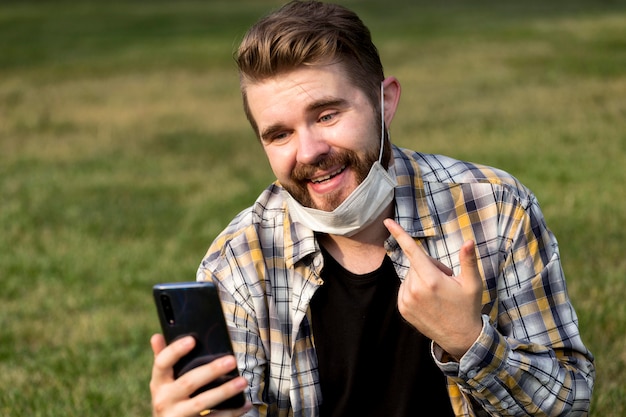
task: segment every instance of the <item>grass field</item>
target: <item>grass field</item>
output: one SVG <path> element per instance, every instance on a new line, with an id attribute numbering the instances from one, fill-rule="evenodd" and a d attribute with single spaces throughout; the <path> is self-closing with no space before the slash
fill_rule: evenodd
<path id="1" fill-rule="evenodd" d="M 158 328 L 150 287 L 161 281 L 193 280 L 198 263 L 214 236 L 272 180 L 272 174 L 241 110 L 232 52 L 246 27 L 280 1 L 47 1 L 5 1 L 0 4 L 0 363 L 0 416 L 150 416 L 148 384 L 152 358 L 148 339 Z M 342 1 L 359 12 L 371 29 L 389 74 L 398 76 L 403 86 L 403 101 L 390 133 L 396 143 L 425 152 L 436 152 L 504 168 L 535 190 L 548 222 L 559 239 L 571 297 L 578 313 L 584 340 L 596 356 L 598 373 L 591 415 L 599 417 L 626 416 L 626 262 L 624 258 L 626 211 L 626 5 L 615 1 L 433 2 L 407 0 Z"/>

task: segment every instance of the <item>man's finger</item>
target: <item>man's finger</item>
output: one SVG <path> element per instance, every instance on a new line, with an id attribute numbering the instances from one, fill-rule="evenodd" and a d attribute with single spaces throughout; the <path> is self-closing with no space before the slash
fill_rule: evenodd
<path id="1" fill-rule="evenodd" d="M 164 377 L 173 378 L 172 369 L 175 363 L 186 354 L 192 350 L 195 345 L 195 339 L 191 336 L 187 336 L 180 339 L 161 349 L 161 343 L 165 342 L 157 336 L 153 336 L 151 339 L 152 348 L 155 353 L 155 357 L 152 376 L 154 380 L 159 380 Z"/>
<path id="2" fill-rule="evenodd" d="M 453 270 L 449 267 L 443 263 L 438 260 L 431 257 L 430 258 L 431 262 L 442 272 L 448 276 L 453 276 Z"/>
<path id="3" fill-rule="evenodd" d="M 414 240 L 399 224 L 392 219 L 388 218 L 383 221 L 388 230 L 398 243 L 401 248 L 411 260 L 416 260 L 420 262 L 427 260 L 431 261 L 430 263 L 441 269 L 438 264 L 438 263 L 432 262 L 433 260 Z M 448 268 L 441 264 L 444 268 L 443 272 L 447 273 Z M 414 259 L 415 256 L 418 259 Z"/>
<path id="4" fill-rule="evenodd" d="M 411 260 L 415 256 L 418 261 L 425 261 L 426 259 L 439 270 L 448 276 L 452 276 L 453 272 L 451 268 L 437 260 L 429 256 L 417 244 L 414 240 L 398 223 L 391 219 L 385 219 L 384 223 L 391 234 L 396 240 L 402 249 Z"/>
<path id="5" fill-rule="evenodd" d="M 156 334 L 155 334 L 151 337 L 150 342 L 154 356 L 156 357 L 166 346 L 166 344 L 163 335 L 162 335 L 158 333 Z"/>
<path id="6" fill-rule="evenodd" d="M 476 255 L 475 244 L 473 241 L 469 240 L 462 245 L 459 256 L 459 259 L 461 271 L 460 276 L 471 278 L 472 284 L 482 286 L 482 279 L 478 267 L 478 263 Z M 468 281 L 464 285 L 470 284 Z"/>
<path id="7" fill-rule="evenodd" d="M 418 253 L 422 255 L 425 255 L 423 251 L 417 245 L 411 236 L 396 222 L 389 218 L 382 221 L 390 233 L 396 240 L 400 246 L 403 251 L 412 259 L 414 253 Z"/>

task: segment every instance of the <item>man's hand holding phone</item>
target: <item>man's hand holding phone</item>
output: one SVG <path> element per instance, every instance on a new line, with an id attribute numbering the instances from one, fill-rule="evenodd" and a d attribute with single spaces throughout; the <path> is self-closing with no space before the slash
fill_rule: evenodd
<path id="1" fill-rule="evenodd" d="M 165 338 L 160 334 L 154 334 L 151 339 L 151 344 L 154 355 L 154 360 L 150 385 L 152 400 L 153 413 L 155 417 L 175 416 L 179 417 L 188 416 L 198 416 L 217 413 L 213 408 L 223 402 L 244 391 L 247 386 L 247 381 L 241 376 L 234 378 L 223 384 L 190 398 L 195 391 L 211 382 L 224 377 L 236 368 L 236 361 L 234 356 L 228 355 L 196 368 L 182 375 L 178 379 L 174 378 L 174 365 L 194 348 L 196 341 L 192 336 L 183 337 L 166 346 Z M 219 416 L 241 416 L 251 408 L 251 404 L 247 401 L 241 408 L 230 410 L 219 410 Z"/>
<path id="2" fill-rule="evenodd" d="M 210 282 L 174 282 L 154 285 L 153 294 L 163 335 L 157 334 L 151 338 L 151 346 L 155 355 L 150 386 L 152 397 L 153 413 L 155 417 L 165 417 L 204 416 L 215 413 L 221 416 L 240 416 L 251 408 L 243 393 L 247 386 L 247 380 L 239 375 L 227 327 L 216 287 Z"/>

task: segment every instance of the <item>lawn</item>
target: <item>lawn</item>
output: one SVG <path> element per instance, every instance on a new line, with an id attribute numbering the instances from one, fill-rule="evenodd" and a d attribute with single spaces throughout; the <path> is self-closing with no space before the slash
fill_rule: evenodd
<path id="1" fill-rule="evenodd" d="M 150 416 L 148 383 L 152 358 L 148 337 L 159 330 L 150 289 L 156 282 L 194 280 L 196 267 L 214 237 L 236 213 L 251 204 L 273 176 L 242 111 L 232 53 L 247 27 L 281 1 L 270 0 L 154 1 L 14 1 L 0 2 L 0 384 L 0 416 Z M 533 189 L 560 244 L 570 295 L 578 313 L 583 338 L 596 357 L 598 374 L 591 415 L 601 417 L 626 416 L 626 262 L 624 258 L 626 195 L 626 5 L 611 1 L 433 2 L 407 0 L 367 1 L 339 1 L 357 11 L 369 26 L 389 74 L 400 78 L 404 94 L 390 133 L 397 144 L 425 152 L 434 152 L 504 168 Z"/>

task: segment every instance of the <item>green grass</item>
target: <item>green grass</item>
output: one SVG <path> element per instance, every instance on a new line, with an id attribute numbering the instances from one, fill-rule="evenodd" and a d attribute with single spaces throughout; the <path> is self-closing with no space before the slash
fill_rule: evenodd
<path id="1" fill-rule="evenodd" d="M 238 211 L 249 205 L 273 176 L 241 110 L 232 52 L 247 27 L 280 1 L 211 1 L 60 2 L 10 1 L 0 5 L 0 414 L 37 416 L 150 416 L 148 384 L 152 358 L 148 339 L 158 328 L 150 288 L 156 282 L 194 279 L 195 268 L 213 238 Z M 584 339 L 596 356 L 598 371 L 592 416 L 623 416 L 626 412 L 626 262 L 623 255 L 626 215 L 626 7 L 615 2 L 490 2 L 343 1 L 358 11 L 372 30 L 389 74 L 400 77 L 404 98 L 391 130 L 395 143 L 422 151 L 440 153 L 501 167 L 514 174 L 534 190 L 559 241 L 571 297 L 578 312 Z"/>

